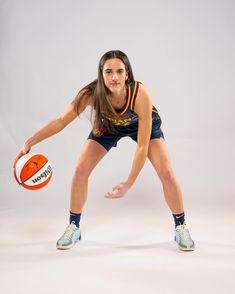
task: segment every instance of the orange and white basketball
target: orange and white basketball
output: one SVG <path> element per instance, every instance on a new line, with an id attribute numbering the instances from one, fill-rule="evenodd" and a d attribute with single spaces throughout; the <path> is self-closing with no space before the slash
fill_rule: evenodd
<path id="1" fill-rule="evenodd" d="M 15 166 L 14 169 L 14 175 L 17 182 L 22 186 L 27 189 L 32 190 L 37 190 L 42 188 L 48 184 L 52 176 L 52 168 L 50 163 L 46 157 L 44 155 L 40 154 L 33 153 L 29 153 L 25 155 L 24 155 L 17 161 Z"/>

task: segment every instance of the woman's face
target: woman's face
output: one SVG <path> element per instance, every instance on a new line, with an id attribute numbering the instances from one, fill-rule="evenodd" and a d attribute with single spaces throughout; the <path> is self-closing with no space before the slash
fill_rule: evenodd
<path id="1" fill-rule="evenodd" d="M 125 82 L 128 78 L 128 74 L 125 68 L 125 66 L 123 62 L 118 58 L 112 58 L 114 59 L 109 59 L 105 62 L 102 73 L 103 75 L 104 82 L 107 88 L 114 94 L 118 94 L 124 90 L 125 88 Z"/>

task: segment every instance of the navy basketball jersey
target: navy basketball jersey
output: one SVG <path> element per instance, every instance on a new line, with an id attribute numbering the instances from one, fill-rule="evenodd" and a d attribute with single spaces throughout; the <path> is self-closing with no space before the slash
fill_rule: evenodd
<path id="1" fill-rule="evenodd" d="M 122 109 L 116 109 L 116 112 L 120 115 L 120 119 L 115 119 L 107 117 L 105 118 L 107 119 L 113 124 L 117 126 L 126 126 L 136 122 L 138 120 L 138 116 L 134 111 L 134 107 L 136 98 L 138 93 L 139 87 L 140 82 L 136 81 L 129 84 L 127 89 L 127 93 L 126 102 Z M 152 107 L 152 114 L 155 115 L 159 116 L 158 110 L 153 106 Z"/>

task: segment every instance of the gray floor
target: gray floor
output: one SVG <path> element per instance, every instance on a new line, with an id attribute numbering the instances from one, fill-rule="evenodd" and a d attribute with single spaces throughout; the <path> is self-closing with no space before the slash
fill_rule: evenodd
<path id="1" fill-rule="evenodd" d="M 0 216 L 0 267 L 1 293 L 55 293 L 59 294 L 70 293 L 153 293 L 235 293 L 235 245 L 234 228 L 235 222 L 232 211 L 210 212 L 191 213 L 189 228 L 197 246 L 195 252 L 180 252 L 173 240 L 173 232 L 172 219 L 168 218 L 165 212 L 156 217 L 153 212 L 130 214 L 123 212 L 121 216 L 116 214 L 104 215 L 84 215 L 82 221 L 82 241 L 71 250 L 63 251 L 56 250 L 55 243 L 63 231 L 66 224 L 67 219 L 61 215 L 40 209 L 29 212 L 24 209 L 1 211 Z"/>

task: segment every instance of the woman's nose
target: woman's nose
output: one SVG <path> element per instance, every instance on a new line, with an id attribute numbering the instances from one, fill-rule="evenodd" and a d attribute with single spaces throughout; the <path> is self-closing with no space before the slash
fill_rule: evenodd
<path id="1" fill-rule="evenodd" d="M 117 80 L 117 74 L 115 73 L 113 73 L 112 78 L 112 80 Z"/>

